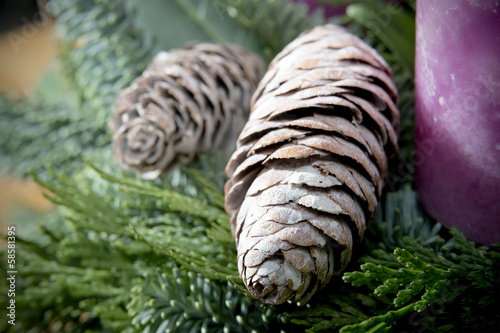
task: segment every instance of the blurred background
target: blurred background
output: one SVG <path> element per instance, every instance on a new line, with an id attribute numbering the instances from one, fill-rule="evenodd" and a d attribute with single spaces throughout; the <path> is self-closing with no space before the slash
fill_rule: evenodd
<path id="1" fill-rule="evenodd" d="M 0 93 L 18 96 L 28 96 L 39 81 L 49 65 L 55 54 L 54 31 L 54 22 L 45 12 L 43 16 L 44 20 L 39 20 L 42 16 L 39 10 L 44 4 L 35 0 L 0 0 Z M 4 173 L 0 173 L 0 220 L 1 230 L 5 230 L 4 226 L 9 215 L 24 209 L 34 210 L 38 212 L 47 212 L 52 206 L 49 201 L 42 196 L 40 188 L 31 181 L 14 179 Z M 29 37 L 29 43 L 25 39 Z"/>

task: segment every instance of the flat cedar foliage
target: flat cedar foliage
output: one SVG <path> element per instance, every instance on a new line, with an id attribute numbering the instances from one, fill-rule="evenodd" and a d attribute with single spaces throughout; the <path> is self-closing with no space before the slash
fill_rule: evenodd
<path id="1" fill-rule="evenodd" d="M 399 158 L 391 165 L 389 183 L 377 215 L 344 275 L 336 277 L 304 307 L 295 305 L 265 306 L 250 297 L 238 275 L 234 242 L 231 235 L 229 217 L 224 210 L 224 168 L 228 157 L 221 154 L 203 154 L 181 170 L 152 181 L 143 180 L 119 168 L 112 157 L 107 126 L 116 94 L 137 77 L 157 51 L 179 47 L 192 40 L 229 42 L 242 45 L 258 53 L 267 61 L 304 30 L 326 22 L 320 11 L 309 15 L 306 6 L 283 0 L 158 0 L 143 2 L 136 0 L 53 0 L 48 7 L 57 18 L 60 56 L 38 91 L 29 99 L 20 101 L 0 95 L 0 167 L 19 177 L 31 177 L 46 189 L 46 194 L 58 207 L 46 215 L 27 212 L 11 217 L 21 231 L 16 241 L 16 326 L 1 319 L 0 330 L 9 332 L 274 332 L 492 332 L 500 330 L 500 256 L 494 247 L 479 246 L 454 229 L 446 230 L 429 218 L 419 207 L 413 189 L 413 148 L 415 0 L 401 1 L 396 5 L 381 1 L 329 0 L 346 6 L 346 14 L 330 21 L 347 27 L 374 47 L 391 65 L 399 92 L 402 123 Z M 2 259 L 0 300 L 3 310 L 9 305 L 6 260 Z M 49 93 L 44 86 L 51 85 L 58 93 Z"/>

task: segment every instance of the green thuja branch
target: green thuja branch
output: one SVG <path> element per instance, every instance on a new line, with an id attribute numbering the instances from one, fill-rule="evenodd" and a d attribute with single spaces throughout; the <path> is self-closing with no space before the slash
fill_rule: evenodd
<path id="1" fill-rule="evenodd" d="M 77 232 L 64 221 L 58 210 L 43 218 L 44 227 L 39 235 L 29 235 L 30 241 L 18 236 L 16 242 L 16 267 L 22 267 L 22 273 L 16 275 L 16 319 L 18 324 L 15 326 L 1 327 L 2 331 L 39 332 L 53 325 L 61 325 L 80 331 L 87 329 L 106 331 L 106 329 L 121 330 L 127 327 L 129 323 L 125 317 L 122 306 L 127 298 L 130 278 L 136 275 L 133 260 L 127 253 L 114 246 L 106 235 L 94 233 L 85 234 Z"/>
<path id="2" fill-rule="evenodd" d="M 449 253 L 446 259 L 443 254 L 424 247 L 419 241 L 404 236 L 403 242 L 406 248 L 396 248 L 393 253 L 389 255 L 384 250 L 375 250 L 370 257 L 365 257 L 361 260 L 365 262 L 361 267 L 361 271 L 345 273 L 343 279 L 354 286 L 372 285 L 374 295 L 378 297 L 393 295 L 392 303 L 398 310 L 391 311 L 383 315 L 374 317 L 357 324 L 344 327 L 340 332 L 365 332 L 377 329 L 385 331 L 393 326 L 396 321 L 404 317 L 413 310 L 419 313 L 425 310 L 433 304 L 445 304 L 453 301 L 462 294 L 481 295 L 500 288 L 497 278 L 500 272 L 498 257 L 498 253 L 485 247 L 478 247 L 472 242 L 468 241 L 462 233 L 453 228 L 449 231 L 454 238 L 453 252 Z M 481 311 L 491 312 L 498 307 L 500 301 L 490 294 L 481 298 Z M 485 323 L 486 327 L 500 324 L 498 313 L 496 321 Z M 466 298 L 461 300 L 467 302 Z M 472 315 L 468 314 L 463 317 Z"/>
<path id="3" fill-rule="evenodd" d="M 128 181 L 122 177 L 119 177 L 104 173 L 95 166 L 91 167 L 104 179 L 118 185 L 123 191 L 140 196 L 145 196 L 160 199 L 163 206 L 171 212 L 189 214 L 193 217 L 197 217 L 211 221 L 216 221 L 223 224 L 228 223 L 228 216 L 222 209 L 214 207 L 207 202 L 198 198 L 175 191 L 167 191 L 159 187 L 153 186 L 145 182 Z"/>
<path id="4" fill-rule="evenodd" d="M 44 181 L 34 175 L 34 179 L 53 193 L 47 196 L 57 204 L 67 207 L 71 213 L 67 218 L 79 229 L 118 235 L 127 238 L 138 238 L 141 243 L 145 242 L 168 253 L 173 251 L 181 256 L 191 255 L 200 258 L 199 252 L 209 259 L 219 261 L 218 256 L 233 257 L 234 243 L 231 237 L 229 219 L 223 209 L 210 205 L 202 192 L 196 192 L 196 188 L 188 186 L 200 178 L 200 174 L 189 172 L 190 175 L 195 175 L 193 179 L 184 181 L 183 187 L 166 182 L 154 183 L 137 179 L 135 175 L 118 171 L 105 172 L 94 166 L 89 166 L 83 173 L 70 178 L 62 174 L 52 173 L 54 182 Z M 231 266 L 232 272 L 236 270 L 234 262 L 226 260 L 220 263 L 224 273 Z M 95 210 L 87 210 L 90 204 Z M 212 184 L 211 188 L 215 189 L 218 185 Z M 189 174 L 183 174 L 189 179 Z M 205 179 L 207 185 L 211 182 Z M 87 170 L 93 171 L 87 174 Z M 204 264 L 208 268 L 206 260 Z M 146 216 L 145 211 L 149 212 Z"/>
<path id="5" fill-rule="evenodd" d="M 42 244 L 31 241 L 19 242 L 21 263 L 25 272 L 18 283 L 25 286 L 25 295 L 20 298 L 19 304 L 35 302 L 31 313 L 19 313 L 19 318 L 30 322 L 36 312 L 40 319 L 40 327 L 57 318 L 65 322 L 72 322 L 85 312 L 90 312 L 99 328 L 120 331 L 130 326 L 131 318 L 124 309 L 126 304 L 134 301 L 130 293 L 132 289 L 131 283 L 155 267 L 170 267 L 175 260 L 187 270 L 200 273 L 206 278 L 218 280 L 225 284 L 230 280 L 238 290 L 242 287 L 237 271 L 234 242 L 231 237 L 229 219 L 221 207 L 212 206 L 208 203 L 219 198 L 194 185 L 202 179 L 207 188 L 221 192 L 222 180 L 218 169 L 213 169 L 220 163 L 215 156 L 201 158 L 188 167 L 188 172 L 178 172 L 170 177 L 152 182 L 139 179 L 133 174 L 120 171 L 116 166 L 102 163 L 102 169 L 89 164 L 70 177 L 65 173 L 50 171 L 51 178 L 45 180 L 33 174 L 34 179 L 49 191 L 48 197 L 60 207 L 57 211 L 58 225 L 44 223 L 41 230 L 44 235 Z M 94 159 L 97 163 L 110 158 L 105 154 Z M 197 163 L 204 165 L 194 172 L 193 168 Z M 75 313 L 75 307 L 82 310 Z M 215 175 L 219 177 L 206 178 Z"/>
<path id="6" fill-rule="evenodd" d="M 235 260 L 227 262 L 230 257 L 236 258 L 236 253 L 223 253 L 214 252 L 211 244 L 206 242 L 205 237 L 199 235 L 197 240 L 192 240 L 193 234 L 183 236 L 178 234 L 173 238 L 159 230 L 155 227 L 154 234 L 147 229 L 143 229 L 142 232 L 135 230 L 137 239 L 143 242 L 161 253 L 172 258 L 186 269 L 190 270 L 202 275 L 207 278 L 214 280 L 225 281 L 229 280 L 242 286 L 238 273 Z M 224 260 L 222 264 L 219 262 L 222 258 Z M 193 246 L 198 247 L 193 251 Z"/>
<path id="7" fill-rule="evenodd" d="M 393 324 L 400 318 L 404 317 L 414 309 L 414 303 L 404 307 L 396 310 L 389 311 L 383 315 L 372 317 L 366 320 L 359 324 L 349 325 L 343 327 L 340 331 L 341 333 L 356 332 L 363 332 L 376 333 L 389 332 Z"/>

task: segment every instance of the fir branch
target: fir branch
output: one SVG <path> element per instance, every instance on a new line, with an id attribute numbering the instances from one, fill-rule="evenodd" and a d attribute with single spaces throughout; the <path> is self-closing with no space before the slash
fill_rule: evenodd
<path id="1" fill-rule="evenodd" d="M 367 237 L 369 247 L 373 249 L 380 244 L 383 244 L 382 250 L 393 250 L 398 247 L 405 247 L 403 240 L 406 235 L 407 236 L 417 241 L 425 246 L 432 247 L 436 250 L 450 248 L 453 241 L 446 242 L 440 235 L 443 227 L 438 223 L 434 223 L 428 215 L 426 215 L 418 204 L 416 192 L 412 190 L 409 185 L 405 185 L 403 188 L 395 192 L 388 192 L 385 197 L 383 202 L 379 207 L 377 214 L 372 226 L 367 231 Z M 374 244 L 372 240 L 376 240 L 379 244 Z"/>
<path id="2" fill-rule="evenodd" d="M 145 307 L 137 312 L 132 322 L 137 329 L 143 329 L 149 332 L 158 332 L 167 330 L 171 332 L 235 332 L 268 331 L 270 322 L 275 321 L 276 315 L 272 310 L 243 296 L 229 284 L 215 284 L 200 275 L 174 268 L 171 272 L 165 273 L 158 272 L 146 280 L 148 280 L 141 289 L 136 289 L 140 297 L 149 296 Z"/>
<path id="3" fill-rule="evenodd" d="M 82 111 L 92 114 L 99 125 L 103 127 L 107 124 L 108 116 L 112 113 L 112 109 L 117 92 L 125 87 L 142 72 L 151 57 L 152 44 L 144 32 L 137 27 L 134 21 L 134 9 L 127 5 L 124 0 L 117 1 L 101 0 L 70 0 L 62 2 L 53 0 L 48 6 L 52 11 L 52 15 L 59 16 L 56 21 L 63 50 L 61 56 L 67 77 L 74 88 L 78 93 Z"/>
<path id="4" fill-rule="evenodd" d="M 66 101 L 56 102 L 47 102 L 40 99 L 24 100 L 14 102 L 5 97 L 0 97 L 0 169 L 7 170 L 13 175 L 25 177 L 30 169 L 41 177 L 47 176 L 46 169 L 49 165 L 58 170 L 63 168 L 71 173 L 80 167 L 82 159 L 91 155 L 93 150 L 106 145 L 109 140 L 104 130 L 86 115 L 78 112 L 76 106 Z"/>

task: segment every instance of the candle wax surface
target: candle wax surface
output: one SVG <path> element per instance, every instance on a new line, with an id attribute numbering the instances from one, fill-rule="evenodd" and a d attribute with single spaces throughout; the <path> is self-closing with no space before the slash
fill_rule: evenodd
<path id="1" fill-rule="evenodd" d="M 479 243 L 488 244 L 500 241 L 500 12 L 499 1 L 433 0 L 417 1 L 417 21 L 415 83 L 416 105 L 415 120 L 416 152 L 415 159 L 417 192 L 421 205 L 434 218 L 447 227 L 455 226 L 469 238 Z"/>

